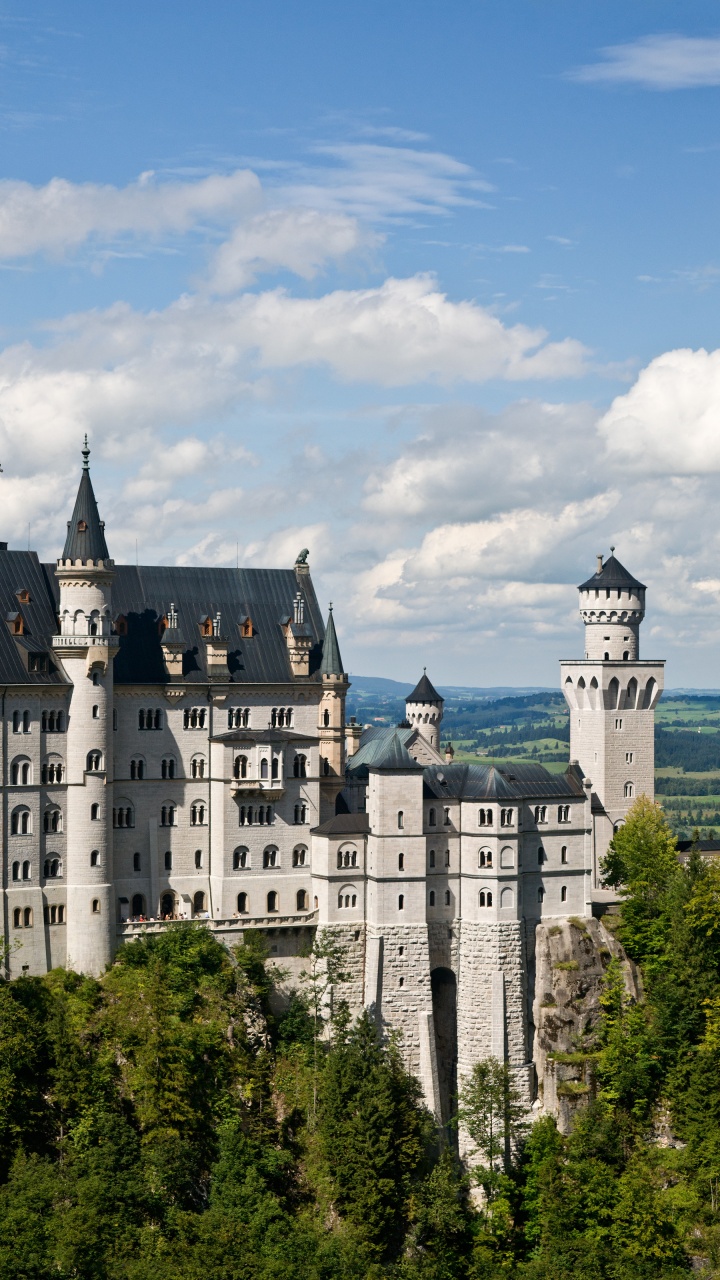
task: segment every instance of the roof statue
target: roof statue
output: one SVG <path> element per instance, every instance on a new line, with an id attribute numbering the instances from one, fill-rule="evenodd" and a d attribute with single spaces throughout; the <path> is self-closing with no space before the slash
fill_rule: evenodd
<path id="1" fill-rule="evenodd" d="M 89 473 L 89 450 L 86 435 L 82 451 L 83 465 L 80 482 L 72 517 L 68 524 L 68 531 L 61 559 L 74 561 L 79 560 L 83 562 L 110 559 L 104 532 L 104 522 L 100 520 L 98 509 Z"/>
<path id="2" fill-rule="evenodd" d="M 304 565 L 307 564 L 309 553 L 309 548 L 305 548 L 300 551 L 297 557 L 295 563 Z"/>

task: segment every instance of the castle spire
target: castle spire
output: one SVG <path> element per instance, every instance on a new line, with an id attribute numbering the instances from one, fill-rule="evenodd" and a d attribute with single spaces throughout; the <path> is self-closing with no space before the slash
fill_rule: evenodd
<path id="1" fill-rule="evenodd" d="M 89 473 L 89 449 L 86 434 L 82 451 L 83 465 L 76 501 L 72 517 L 68 524 L 68 530 L 62 557 L 64 561 L 71 560 L 84 562 L 110 559 L 104 532 L 104 522 L 100 520 L 98 509 Z"/>
<path id="2" fill-rule="evenodd" d="M 330 603 L 320 670 L 321 676 L 332 675 L 340 676 L 344 673 L 334 621 L 332 604 Z"/>

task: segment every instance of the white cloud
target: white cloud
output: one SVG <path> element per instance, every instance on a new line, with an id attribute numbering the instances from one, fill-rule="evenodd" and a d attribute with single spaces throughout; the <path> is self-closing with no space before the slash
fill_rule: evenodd
<path id="1" fill-rule="evenodd" d="M 569 73 L 569 77 L 579 82 L 621 83 L 634 84 L 647 89 L 668 90 L 720 85 L 720 38 L 688 37 L 676 34 L 647 35 L 626 44 L 610 46 L 600 50 L 603 61 L 580 67 Z"/>
<path id="2" fill-rule="evenodd" d="M 659 356 L 643 369 L 631 389 L 627 393 L 616 398 L 599 423 L 599 433 L 604 438 L 610 456 L 638 472 L 686 475 L 720 471 L 720 351 L 678 349 Z"/>
<path id="3" fill-rule="evenodd" d="M 208 286 L 214 293 L 227 294 L 234 293 L 254 282 L 258 275 L 285 269 L 306 280 L 313 279 L 326 264 L 340 260 L 353 253 L 374 248 L 380 243 L 380 237 L 361 226 L 357 219 L 341 213 L 322 212 L 312 209 L 268 210 L 237 226 L 230 237 L 216 252 L 211 265 Z"/>
<path id="4" fill-rule="evenodd" d="M 227 175 L 216 174 L 194 182 L 156 181 L 154 175 L 147 174 L 123 188 L 92 183 L 76 184 L 55 177 L 43 187 L 8 179 L 0 181 L 0 259 L 12 259 L 41 253 L 60 256 L 92 239 L 106 241 L 129 235 L 155 238 L 172 233 L 185 233 L 206 220 L 227 224 L 257 208 L 261 198 L 260 184 L 256 176 L 246 169 Z"/>

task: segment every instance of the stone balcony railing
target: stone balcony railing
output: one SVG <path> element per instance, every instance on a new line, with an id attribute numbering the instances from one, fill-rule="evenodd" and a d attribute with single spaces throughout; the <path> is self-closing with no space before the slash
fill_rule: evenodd
<path id="1" fill-rule="evenodd" d="M 305 927 L 314 927 L 317 923 L 317 909 L 310 911 L 287 914 L 276 913 L 255 917 L 237 915 L 211 918 L 200 916 L 192 917 L 191 923 L 207 927 L 212 933 L 219 934 L 228 933 L 238 935 L 241 942 L 244 931 L 252 930 L 283 929 Z M 141 922 L 122 921 L 117 924 L 117 936 L 126 939 L 164 931 L 188 922 L 188 920 L 177 919 L 171 920 L 150 919 Z"/>
<path id="2" fill-rule="evenodd" d="M 261 796 L 266 799 L 273 800 L 281 798 L 285 792 L 285 787 L 283 781 L 279 779 L 238 779 L 233 777 L 230 784 L 232 793 L 237 796 Z"/>

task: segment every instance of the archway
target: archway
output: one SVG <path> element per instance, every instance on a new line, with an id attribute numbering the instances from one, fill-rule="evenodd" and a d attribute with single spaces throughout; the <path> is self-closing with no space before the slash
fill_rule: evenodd
<path id="1" fill-rule="evenodd" d="M 449 969 L 440 967 L 431 971 L 431 987 L 442 1122 L 448 1126 L 454 1110 L 454 1098 L 457 1091 L 457 986 L 455 974 Z"/>

